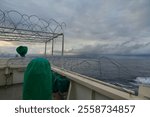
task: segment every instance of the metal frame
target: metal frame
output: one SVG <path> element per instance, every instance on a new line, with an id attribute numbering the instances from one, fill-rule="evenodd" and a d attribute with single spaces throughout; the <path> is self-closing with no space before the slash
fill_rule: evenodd
<path id="1" fill-rule="evenodd" d="M 53 54 L 53 43 L 54 39 L 58 39 L 58 37 L 61 37 L 62 39 L 62 57 L 64 54 L 64 33 L 63 29 L 66 25 L 64 22 L 60 23 L 53 19 L 47 20 L 40 18 L 35 15 L 27 16 L 29 15 L 19 13 L 18 11 L 12 10 L 8 11 L 4 11 L 0 10 L 0 41 L 11 41 L 30 42 L 34 42 L 45 43 L 45 54 L 46 56 L 47 47 L 47 43 L 52 41 L 52 56 Z"/>

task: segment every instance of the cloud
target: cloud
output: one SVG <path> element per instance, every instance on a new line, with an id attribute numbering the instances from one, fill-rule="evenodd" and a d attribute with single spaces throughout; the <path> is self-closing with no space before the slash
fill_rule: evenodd
<path id="1" fill-rule="evenodd" d="M 148 0 L 89 0 L 32 0 L 28 0 L 24 1 L 16 0 L 11 1 L 9 0 L 1 0 L 0 8 L 6 10 L 10 10 L 15 9 L 22 13 L 29 14 L 29 15 L 34 14 L 42 18 L 47 19 L 53 18 L 60 22 L 64 21 L 67 25 L 65 32 L 65 37 L 66 41 L 65 46 L 66 50 L 72 50 L 77 53 L 105 53 L 111 54 L 116 53 L 133 54 L 148 53 L 150 49 L 149 41 L 150 35 L 150 14 L 149 16 L 150 8 L 150 1 Z"/>
<path id="2" fill-rule="evenodd" d="M 149 50 L 150 42 L 144 43 L 143 44 L 139 43 L 132 43 L 134 42 L 130 43 L 128 40 L 128 42 L 124 42 L 120 44 L 102 44 L 104 45 L 98 44 L 93 46 L 91 45 L 84 46 L 82 49 L 74 50 L 72 50 L 72 53 L 81 54 L 90 54 L 88 55 L 92 54 L 90 55 L 95 54 L 99 55 L 102 54 L 113 54 L 128 55 L 143 54 L 148 54 L 149 52 Z"/>

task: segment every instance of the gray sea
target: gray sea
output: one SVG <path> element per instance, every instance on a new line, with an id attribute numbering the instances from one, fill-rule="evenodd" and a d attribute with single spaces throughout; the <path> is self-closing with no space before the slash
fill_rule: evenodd
<path id="1" fill-rule="evenodd" d="M 150 57 L 148 56 L 100 56 L 102 57 L 94 58 L 95 57 L 90 58 L 86 58 L 82 57 L 81 59 L 80 57 L 74 58 L 70 58 L 66 57 L 59 59 L 61 58 L 57 58 L 57 57 L 50 60 L 54 65 L 65 68 L 65 69 L 73 71 L 90 77 L 107 82 L 125 88 L 136 91 L 138 90 L 139 85 L 143 84 L 150 85 Z"/>

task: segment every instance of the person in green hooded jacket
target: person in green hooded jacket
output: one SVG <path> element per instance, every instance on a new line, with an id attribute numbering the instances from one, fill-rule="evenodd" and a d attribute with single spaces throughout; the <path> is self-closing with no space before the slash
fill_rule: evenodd
<path id="1" fill-rule="evenodd" d="M 50 64 L 48 60 L 43 58 L 35 58 L 37 59 L 33 59 L 28 65 L 24 74 L 24 78 L 23 91 L 23 99 L 26 100 L 48 100 L 52 99 L 52 73 Z"/>

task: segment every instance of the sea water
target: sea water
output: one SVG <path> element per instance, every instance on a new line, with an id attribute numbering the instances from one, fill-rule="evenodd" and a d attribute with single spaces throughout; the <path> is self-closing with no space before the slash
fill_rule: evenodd
<path id="1" fill-rule="evenodd" d="M 93 58 L 89 58 L 81 57 L 83 58 L 78 57 L 76 58 L 72 58 L 64 57 L 63 59 L 63 66 L 62 63 L 59 61 L 62 61 L 59 57 L 58 59 L 57 57 L 50 60 L 54 65 L 65 68 L 65 69 L 85 75 L 93 78 L 107 82 L 125 88 L 137 91 L 139 86 L 139 85 L 143 84 L 150 85 L 150 57 L 144 56 L 101 56 L 103 57 Z"/>

